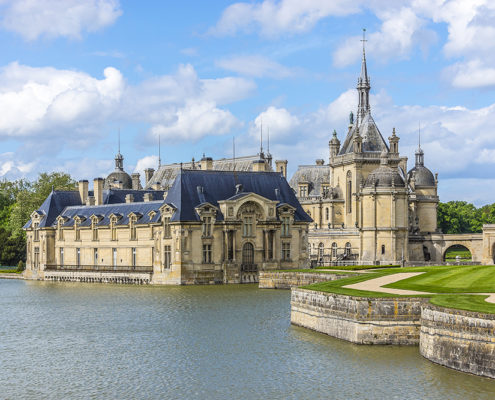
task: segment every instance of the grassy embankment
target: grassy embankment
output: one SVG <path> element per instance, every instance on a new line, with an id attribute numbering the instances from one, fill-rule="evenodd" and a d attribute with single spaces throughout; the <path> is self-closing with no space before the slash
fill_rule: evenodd
<path id="1" fill-rule="evenodd" d="M 319 283 L 303 287 L 307 289 L 354 296 L 375 297 L 413 297 L 411 296 L 350 289 L 343 287 L 348 285 L 396 273 L 411 272 L 425 272 L 423 274 L 396 282 L 385 286 L 389 288 L 429 292 L 435 294 L 429 294 L 414 296 L 430 298 L 433 304 L 451 308 L 490 313 L 495 313 L 495 304 L 485 302 L 486 295 L 473 295 L 473 293 L 495 293 L 495 266 L 481 266 L 433 266 L 427 267 L 393 268 L 334 281 Z"/>
<path id="2" fill-rule="evenodd" d="M 4 266 L 0 266 L 0 273 L 17 273 L 21 274 L 23 272 L 21 271 L 17 271 L 17 269 L 16 267 Z"/>

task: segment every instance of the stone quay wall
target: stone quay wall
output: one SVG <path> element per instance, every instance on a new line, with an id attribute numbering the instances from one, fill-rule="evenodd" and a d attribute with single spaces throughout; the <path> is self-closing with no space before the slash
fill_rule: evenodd
<path id="1" fill-rule="evenodd" d="M 495 378 L 495 315 L 443 308 L 426 303 L 422 308 L 420 342 L 420 353 L 430 361 L 461 371 L 491 378 Z"/>
<path id="2" fill-rule="evenodd" d="M 45 271 L 44 276 L 44 280 L 49 281 L 72 282 L 101 283 L 135 284 L 150 284 L 151 280 L 151 273 L 122 273 L 102 272 L 58 271 Z"/>
<path id="3" fill-rule="evenodd" d="M 293 287 L 304 286 L 316 283 L 341 279 L 357 275 L 356 273 L 342 274 L 323 273 L 313 272 L 271 272 L 259 271 L 259 288 L 266 289 L 290 289 Z"/>
<path id="4" fill-rule="evenodd" d="M 297 288 L 292 288 L 291 295 L 291 323 L 358 344 L 378 344 L 415 345 L 419 343 L 421 304 L 426 300 L 419 298 L 376 298 L 356 297 L 315 291 Z"/>

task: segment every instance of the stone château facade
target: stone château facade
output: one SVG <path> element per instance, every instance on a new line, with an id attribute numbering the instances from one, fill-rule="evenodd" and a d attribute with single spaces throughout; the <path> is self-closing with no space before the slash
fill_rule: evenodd
<path id="1" fill-rule="evenodd" d="M 212 163 L 203 163 L 203 169 L 179 169 L 168 191 L 152 189 L 140 190 L 117 188 L 104 189 L 106 180 L 95 178 L 93 191 L 88 191 L 88 181 L 79 181 L 79 191 L 53 191 L 39 209 L 33 212 L 25 228 L 27 235 L 27 259 L 25 277 L 35 279 L 104 282 L 175 284 L 257 282 L 259 270 L 302 268 L 308 264 L 307 236 L 310 217 L 304 212 L 284 177 L 279 173 L 266 171 L 265 162 L 258 157 L 252 171 L 216 171 L 210 168 Z"/>

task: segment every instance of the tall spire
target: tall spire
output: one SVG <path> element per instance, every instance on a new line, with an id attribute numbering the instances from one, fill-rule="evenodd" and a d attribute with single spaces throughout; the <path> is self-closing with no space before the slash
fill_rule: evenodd
<path id="1" fill-rule="evenodd" d="M 264 155 L 263 154 L 263 130 L 262 119 L 261 119 L 260 136 L 260 156 Z"/>
<path id="2" fill-rule="evenodd" d="M 115 167 L 116 171 L 123 171 L 123 157 L 121 153 L 120 152 L 120 128 L 119 126 L 118 135 L 118 151 L 115 157 Z"/>
<path id="3" fill-rule="evenodd" d="M 370 108 L 369 101 L 370 81 L 367 72 L 366 58 L 365 49 L 365 43 L 367 40 L 365 34 L 367 30 L 363 28 L 363 39 L 361 39 L 363 46 L 362 64 L 361 69 L 361 74 L 358 79 L 358 83 L 357 88 L 359 95 L 359 100 L 357 116 L 357 124 L 362 121 L 365 115 L 369 112 Z"/>
<path id="4" fill-rule="evenodd" d="M 421 148 L 421 129 L 420 124 L 419 122 L 418 131 L 418 148 L 415 153 L 415 165 L 416 167 L 420 166 L 424 166 L 424 153 L 422 149 Z"/>

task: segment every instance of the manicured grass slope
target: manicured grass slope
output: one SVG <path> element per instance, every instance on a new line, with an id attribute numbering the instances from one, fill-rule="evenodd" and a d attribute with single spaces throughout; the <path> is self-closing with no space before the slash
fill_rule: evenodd
<path id="1" fill-rule="evenodd" d="M 447 307 L 475 311 L 495 313 L 495 304 L 486 303 L 483 299 L 487 296 L 452 295 L 452 293 L 490 293 L 495 292 L 495 266 L 435 266 L 430 267 L 398 268 L 378 271 L 364 275 L 328 282 L 314 284 L 303 287 L 307 289 L 353 296 L 378 297 L 413 297 L 408 296 L 349 289 L 342 287 L 348 285 L 383 276 L 403 272 L 426 272 L 423 274 L 385 286 L 392 288 L 439 293 L 447 293 L 451 295 L 423 295 L 414 297 L 431 297 L 435 304 Z"/>

